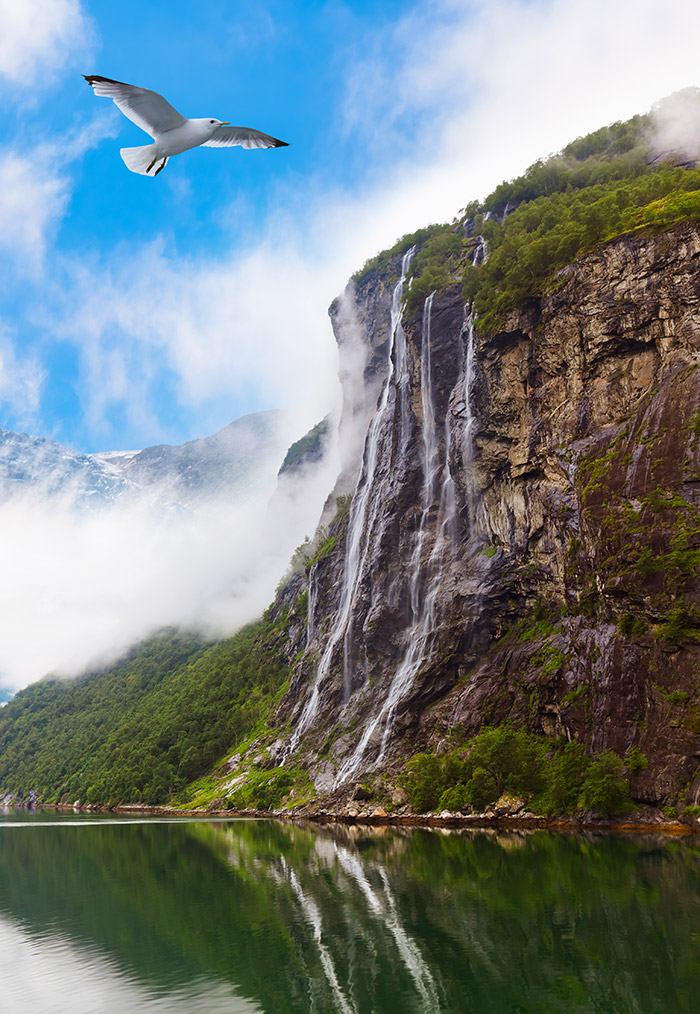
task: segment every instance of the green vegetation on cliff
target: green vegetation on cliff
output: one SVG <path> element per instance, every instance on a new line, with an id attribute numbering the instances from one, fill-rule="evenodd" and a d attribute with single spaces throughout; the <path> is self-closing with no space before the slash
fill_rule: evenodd
<path id="1" fill-rule="evenodd" d="M 293 472 L 304 465 L 319 461 L 322 457 L 330 426 L 330 418 L 327 416 L 302 437 L 290 446 L 279 470 L 279 474 Z"/>
<path id="2" fill-rule="evenodd" d="M 453 223 L 430 226 L 402 238 L 392 248 L 372 258 L 354 278 L 360 284 L 376 273 L 385 271 L 392 260 L 414 246 L 418 247 L 409 271 L 410 283 L 404 295 L 408 315 L 416 312 L 430 292 L 461 282 L 465 300 L 472 303 L 482 329 L 499 324 L 504 314 L 557 282 L 557 274 L 577 257 L 603 243 L 641 229 L 663 229 L 685 219 L 700 219 L 700 169 L 679 167 L 655 158 L 647 140 L 653 128 L 650 116 L 636 116 L 625 122 L 615 123 L 576 140 L 554 156 L 534 163 L 521 177 L 500 184 L 483 202 L 473 201 Z M 481 236 L 486 242 L 488 257 L 472 263 Z"/>
<path id="3" fill-rule="evenodd" d="M 284 612 L 275 619 L 269 615 L 222 642 L 210 646 L 193 636 L 170 633 L 157 637 L 137 647 L 111 668 L 73 680 L 46 680 L 26 688 L 0 711 L 0 791 L 26 794 L 35 790 L 43 800 L 109 804 L 135 802 L 160 803 L 217 763 L 224 753 L 262 722 L 289 675 L 282 655 L 288 614 Z"/>
<path id="4" fill-rule="evenodd" d="M 407 762 L 404 784 L 413 808 L 420 812 L 439 810 L 457 811 L 467 809 L 479 812 L 505 794 L 521 798 L 535 813 L 570 814 L 579 809 L 609 816 L 630 807 L 626 772 L 646 767 L 647 761 L 638 749 L 630 752 L 626 765 L 612 750 L 593 757 L 586 755 L 581 745 L 575 742 L 561 742 L 517 730 L 508 723 L 494 728 L 487 728 L 467 743 L 442 753 L 419 753 Z"/>

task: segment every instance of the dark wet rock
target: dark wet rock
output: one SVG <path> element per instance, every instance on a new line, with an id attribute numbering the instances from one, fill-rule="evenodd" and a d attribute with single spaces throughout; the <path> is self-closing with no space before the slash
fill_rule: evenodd
<path id="1" fill-rule="evenodd" d="M 652 808 L 675 804 L 682 790 L 684 805 L 700 804 L 700 404 L 700 229 L 687 222 L 659 235 L 633 235 L 604 246 L 563 271 L 554 290 L 510 315 L 499 330 L 473 334 L 476 364 L 468 393 L 464 382 L 468 334 L 459 286 L 435 294 L 430 334 L 436 470 L 432 502 L 426 509 L 422 311 L 406 322 L 405 395 L 393 388 L 378 439 L 358 576 L 345 629 L 318 684 L 318 708 L 294 748 L 294 758 L 309 767 L 318 791 L 346 807 L 358 778 L 400 770 L 407 755 L 442 745 L 451 730 L 469 738 L 483 726 L 508 720 L 535 733 L 578 740 L 590 751 L 639 749 L 650 762 L 630 775 L 634 799 Z M 356 433 L 366 433 L 387 375 L 392 272 L 398 275 L 398 263 L 350 288 L 330 312 L 340 345 L 345 395 L 343 487 L 352 488 L 363 452 Z M 347 515 L 329 529 L 336 542 L 307 574 L 311 623 L 295 640 L 295 674 L 277 717 L 293 729 L 306 712 L 321 660 L 340 622 L 349 525 Z M 418 634 L 429 593 L 434 615 L 414 670 L 385 721 L 377 723 Z M 440 493 L 448 476 L 452 478 L 450 517 Z M 347 784 L 337 780 L 354 756 Z"/>

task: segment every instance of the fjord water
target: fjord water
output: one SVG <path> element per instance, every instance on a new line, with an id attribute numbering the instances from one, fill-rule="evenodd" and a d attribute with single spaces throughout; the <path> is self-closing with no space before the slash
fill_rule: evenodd
<path id="1" fill-rule="evenodd" d="M 16 811 L 0 818 L 0 1008 L 4 1012 L 130 1014 L 134 1012 L 359 1012 L 638 1012 L 696 1010 L 700 979 L 700 843 L 691 839 L 562 835 L 545 832 L 519 833 L 295 826 L 268 821 L 137 821 Z"/>

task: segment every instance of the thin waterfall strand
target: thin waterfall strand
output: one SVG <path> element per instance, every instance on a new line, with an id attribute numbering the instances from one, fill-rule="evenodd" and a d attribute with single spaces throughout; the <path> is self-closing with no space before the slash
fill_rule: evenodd
<path id="1" fill-rule="evenodd" d="M 318 712 L 321 684 L 330 671 L 333 655 L 340 641 L 344 638 L 347 655 L 347 633 L 356 591 L 363 571 L 369 549 L 370 537 L 379 508 L 376 500 L 372 502 L 371 494 L 377 465 L 379 442 L 394 377 L 394 351 L 398 334 L 403 335 L 401 320 L 401 301 L 407 270 L 417 248 L 413 247 L 403 256 L 401 276 L 394 289 L 391 314 L 391 340 L 389 354 L 389 367 L 378 410 L 373 419 L 369 429 L 365 447 L 365 461 L 353 499 L 349 515 L 341 597 L 336 621 L 321 659 L 311 693 L 297 724 L 285 755 L 289 755 L 296 747 L 303 732 L 310 727 Z"/>
<path id="2" fill-rule="evenodd" d="M 471 309 L 466 315 L 463 330 L 463 334 L 465 342 L 464 398 L 465 407 L 463 437 L 463 462 L 466 467 L 473 459 L 473 432 L 475 421 L 471 395 L 473 384 L 475 362 L 474 341 L 474 314 Z"/>
<path id="3" fill-rule="evenodd" d="M 411 565 L 410 603 L 412 624 L 417 621 L 420 609 L 421 574 L 421 563 L 424 540 L 430 509 L 434 503 L 438 452 L 433 401 L 430 339 L 432 307 L 434 296 L 434 292 L 427 297 L 424 305 L 422 334 L 421 357 L 421 377 L 422 431 L 424 450 L 423 510 Z"/>

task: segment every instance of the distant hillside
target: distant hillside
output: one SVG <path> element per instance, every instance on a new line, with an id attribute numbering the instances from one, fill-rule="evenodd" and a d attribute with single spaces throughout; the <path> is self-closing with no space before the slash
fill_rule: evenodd
<path id="1" fill-rule="evenodd" d="M 341 297 L 346 313 L 331 314 L 339 348 L 365 346 L 343 378 L 343 420 L 368 419 L 355 490 L 335 498 L 336 512 L 301 549 L 263 620 L 231 640 L 191 655 L 147 644 L 123 663 L 69 688 L 50 682 L 27 688 L 0 713 L 0 789 L 26 793 L 35 788 L 51 800 L 72 793 L 91 802 L 228 800 L 235 807 L 305 806 L 315 798 L 325 810 L 356 817 L 364 800 L 374 811 L 481 813 L 507 796 L 537 813 L 609 814 L 646 806 L 657 820 L 700 814 L 700 328 L 697 287 L 700 252 L 700 171 L 674 155 L 660 161 L 648 144 L 650 120 L 638 117 L 591 134 L 465 209 L 453 223 L 421 229 L 367 263 Z"/>
<path id="2" fill-rule="evenodd" d="M 48 679 L 25 688 L 0 710 L 0 795 L 11 790 L 26 799 L 31 790 L 47 801 L 93 802 L 145 801 L 153 804 L 180 790 L 220 758 L 231 744 L 246 739 L 271 706 L 289 672 L 280 648 L 285 632 L 286 614 L 277 621 L 266 619 L 213 646 L 192 635 L 167 631 L 136 646 L 125 658 L 107 669 L 72 680 Z"/>
<path id="3" fill-rule="evenodd" d="M 280 411 L 265 411 L 243 416 L 211 436 L 193 440 L 181 445 L 156 445 L 134 453 L 122 452 L 97 454 L 92 457 L 121 479 L 142 489 L 158 491 L 161 497 L 191 508 L 215 496 L 226 495 L 238 499 L 258 492 L 262 486 L 270 484 L 289 445 L 289 434 Z"/>
<path id="4" fill-rule="evenodd" d="M 0 503 L 19 493 L 33 490 L 47 498 L 64 494 L 73 496 L 77 507 L 103 507 L 135 492 L 135 487 L 111 468 L 107 468 L 94 456 L 76 452 L 51 440 L 0 429 Z"/>
<path id="5" fill-rule="evenodd" d="M 167 504 L 190 508 L 217 495 L 240 499 L 270 488 L 290 442 L 290 435 L 281 411 L 265 411 L 244 416 L 213 435 L 178 445 L 158 445 L 141 450 L 85 454 L 74 451 L 51 440 L 0 429 L 0 503 L 20 493 L 34 491 L 43 498 L 67 495 L 78 508 L 99 508 L 147 493 Z"/>

